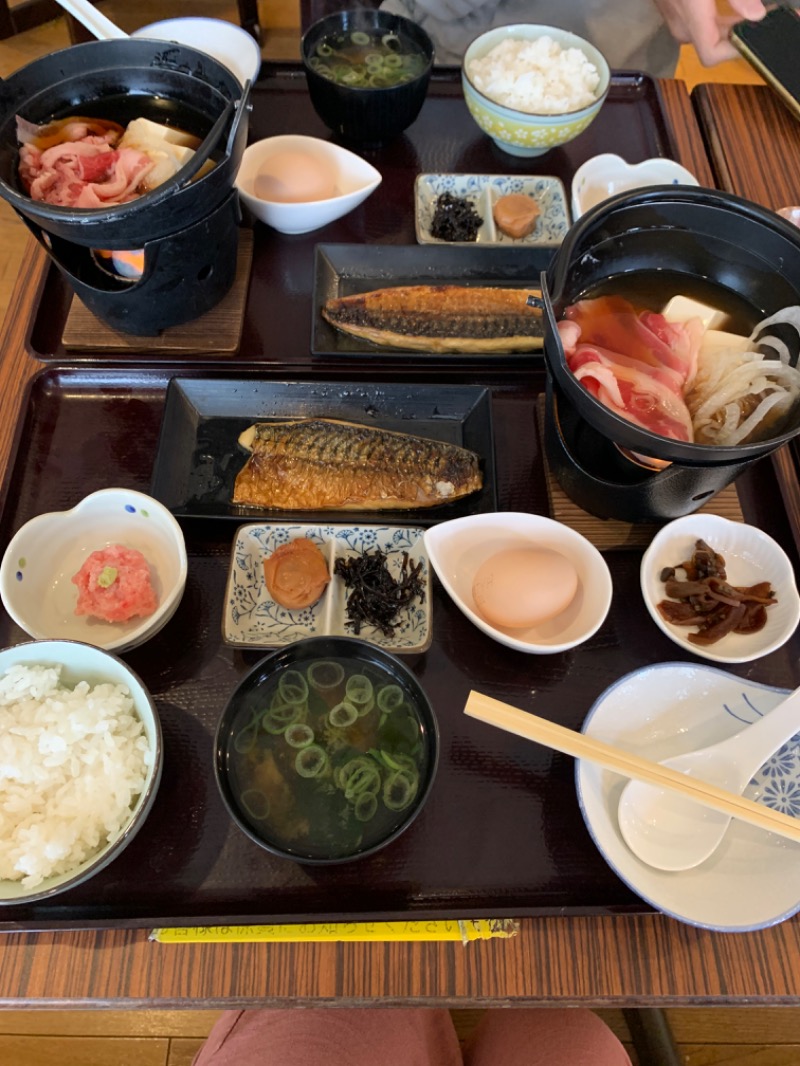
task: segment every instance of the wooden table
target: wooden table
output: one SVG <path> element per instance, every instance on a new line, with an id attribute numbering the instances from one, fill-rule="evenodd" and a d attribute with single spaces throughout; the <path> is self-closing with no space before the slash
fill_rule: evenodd
<path id="1" fill-rule="evenodd" d="M 738 935 L 711 934 L 656 914 L 604 917 L 570 915 L 522 919 L 516 938 L 472 943 L 466 947 L 452 943 L 162 945 L 149 942 L 146 930 L 91 930 L 49 933 L 7 933 L 0 941 L 0 1003 L 4 1006 L 208 1006 L 274 1004 L 282 1002 L 483 1005 L 509 1006 L 547 1002 L 595 1004 L 795 1003 L 800 992 L 800 919 L 790 920 L 770 930 Z M 18 422 L 27 383 L 41 366 L 29 353 L 28 328 L 48 267 L 45 255 L 32 244 L 18 282 L 2 336 L 0 371 L 0 468 L 5 469 L 17 445 Z M 661 87 L 680 159 L 706 185 L 713 181 L 684 85 L 669 81 Z"/>

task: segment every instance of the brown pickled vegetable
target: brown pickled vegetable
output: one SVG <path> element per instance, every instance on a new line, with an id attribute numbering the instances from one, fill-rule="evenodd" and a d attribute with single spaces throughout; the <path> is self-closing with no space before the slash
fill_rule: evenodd
<path id="1" fill-rule="evenodd" d="M 697 632 L 688 633 L 688 641 L 699 646 L 708 646 L 715 643 L 729 633 L 752 634 L 762 629 L 767 622 L 767 607 L 778 602 L 769 582 L 761 582 L 749 587 L 739 587 L 728 584 L 725 559 L 700 538 L 690 559 L 662 569 L 660 576 L 665 585 L 666 599 L 657 604 L 657 609 L 667 623 L 678 626 L 697 626 Z M 678 571 L 683 571 L 684 579 L 678 578 Z"/>

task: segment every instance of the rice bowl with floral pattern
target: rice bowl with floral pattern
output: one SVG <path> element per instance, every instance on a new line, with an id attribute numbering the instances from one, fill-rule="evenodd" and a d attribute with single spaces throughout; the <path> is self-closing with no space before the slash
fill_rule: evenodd
<path id="1" fill-rule="evenodd" d="M 518 24 L 496 28 L 478 37 L 467 49 L 462 67 L 462 86 L 466 103 L 471 115 L 481 129 L 490 136 L 497 146 L 509 154 L 524 157 L 534 157 L 571 141 L 586 129 L 597 115 L 608 93 L 610 82 L 610 71 L 607 62 L 599 50 L 577 35 L 553 27 L 529 24 Z M 478 89 L 471 71 L 475 60 L 481 60 L 496 47 L 506 41 L 534 42 L 548 36 L 561 50 L 576 49 L 595 67 L 599 77 L 593 100 L 584 106 L 556 114 L 534 113 L 507 106 Z"/>

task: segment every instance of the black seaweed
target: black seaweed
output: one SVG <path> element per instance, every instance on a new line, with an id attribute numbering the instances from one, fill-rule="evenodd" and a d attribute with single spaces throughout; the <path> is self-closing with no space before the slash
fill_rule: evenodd
<path id="1" fill-rule="evenodd" d="M 408 607 L 417 597 L 424 603 L 424 586 L 419 577 L 423 563 L 412 564 L 407 552 L 403 552 L 402 568 L 398 580 L 388 571 L 386 554 L 379 549 L 356 556 L 337 559 L 333 572 L 342 578 L 348 591 L 346 609 L 348 621 L 356 635 L 360 634 L 362 625 L 371 625 L 377 628 L 388 638 L 394 635 L 397 616 L 401 610 Z"/>
<path id="2" fill-rule="evenodd" d="M 437 197 L 431 228 L 431 235 L 438 239 L 451 242 L 462 241 L 474 242 L 484 220 L 468 200 L 445 192 Z"/>

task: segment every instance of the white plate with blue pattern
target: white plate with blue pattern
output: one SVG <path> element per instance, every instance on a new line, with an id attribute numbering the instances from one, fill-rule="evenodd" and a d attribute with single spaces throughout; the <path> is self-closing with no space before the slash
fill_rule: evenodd
<path id="1" fill-rule="evenodd" d="M 276 524 L 246 524 L 239 528 L 234 541 L 226 591 L 222 633 L 225 644 L 241 648 L 278 647 L 302 638 L 317 635 L 356 635 L 347 618 L 345 581 L 334 575 L 335 561 L 380 549 L 386 556 L 388 569 L 396 579 L 401 573 L 406 555 L 411 566 L 421 565 L 419 576 L 425 589 L 423 600 L 417 599 L 399 615 L 391 636 L 374 627 L 362 626 L 358 636 L 391 652 L 418 653 L 426 650 L 431 644 L 430 567 L 421 529 L 397 526 Z M 264 576 L 263 562 L 281 545 L 302 537 L 308 538 L 320 548 L 328 564 L 331 579 L 321 599 L 309 608 L 292 611 L 278 605 L 269 595 Z"/>
<path id="2" fill-rule="evenodd" d="M 576 764 L 576 785 L 582 813 L 596 846 L 617 875 L 646 902 L 666 914 L 698 927 L 729 932 L 754 930 L 777 924 L 800 911 L 800 845 L 734 819 L 718 849 L 702 865 L 686 871 L 666 872 L 649 867 L 630 851 L 620 833 L 617 814 L 620 794 L 628 779 L 581 759 Z M 634 671 L 606 690 L 595 703 L 583 725 L 583 733 L 656 761 L 722 741 L 767 714 L 788 695 L 786 690 L 753 682 L 714 667 L 684 663 L 664 663 Z M 797 734 L 758 770 L 744 793 L 748 798 L 800 818 L 800 726 Z"/>
<path id="3" fill-rule="evenodd" d="M 571 225 L 565 187 L 559 178 L 549 176 L 507 175 L 488 175 L 442 173 L 418 175 L 415 184 L 415 220 L 418 243 L 451 244 L 467 246 L 526 247 L 559 247 Z M 437 199 L 443 192 L 462 198 L 470 202 L 483 220 L 475 241 L 455 242 L 444 241 L 433 236 L 431 230 Z M 534 229 L 527 237 L 512 238 L 501 231 L 494 223 L 493 206 L 500 197 L 512 193 L 530 196 L 541 210 Z"/>

